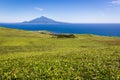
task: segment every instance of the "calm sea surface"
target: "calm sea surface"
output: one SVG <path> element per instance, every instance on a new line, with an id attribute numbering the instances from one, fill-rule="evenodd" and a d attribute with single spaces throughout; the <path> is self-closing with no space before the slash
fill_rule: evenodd
<path id="1" fill-rule="evenodd" d="M 24 30 L 35 31 L 44 30 L 51 31 L 55 33 L 67 33 L 82 34 L 93 34 L 105 36 L 120 36 L 120 24 L 24 24 L 26 23 L 16 24 L 0 23 L 0 26 L 3 26 L 7 28 L 12 28 Z"/>

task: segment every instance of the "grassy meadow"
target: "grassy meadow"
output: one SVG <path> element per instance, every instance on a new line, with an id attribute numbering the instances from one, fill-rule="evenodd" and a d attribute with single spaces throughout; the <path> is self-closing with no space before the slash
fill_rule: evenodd
<path id="1" fill-rule="evenodd" d="M 0 27 L 0 80 L 120 80 L 120 38 L 118 37 L 110 37 L 100 36 L 88 34 L 75 34 L 76 38 L 59 38 L 52 36 L 54 35 L 46 34 L 42 34 L 38 32 L 33 32 L 20 30 L 4 28 Z"/>

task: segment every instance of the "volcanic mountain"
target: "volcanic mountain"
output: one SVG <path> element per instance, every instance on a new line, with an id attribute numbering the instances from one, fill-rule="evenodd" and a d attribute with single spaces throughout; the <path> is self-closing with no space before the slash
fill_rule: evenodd
<path id="1" fill-rule="evenodd" d="M 39 18 L 37 18 L 30 21 L 26 21 L 22 23 L 33 23 L 46 24 L 60 24 L 65 22 L 63 22 L 55 21 L 55 20 L 42 16 Z"/>

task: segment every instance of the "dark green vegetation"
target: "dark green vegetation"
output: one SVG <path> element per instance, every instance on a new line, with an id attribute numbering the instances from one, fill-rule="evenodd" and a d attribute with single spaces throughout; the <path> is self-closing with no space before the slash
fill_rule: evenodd
<path id="1" fill-rule="evenodd" d="M 8 29 L 4 28 L 0 28 L 0 80 L 17 80 L 15 79 L 22 80 L 71 80 L 94 80 L 92 79 L 99 80 L 120 80 L 120 38 L 114 37 L 105 37 L 93 35 L 75 35 L 76 38 L 61 38 L 53 37 L 53 35 L 46 34 L 42 34 L 37 32 L 30 32 L 19 30 Z"/>
<path id="2" fill-rule="evenodd" d="M 74 38 L 77 37 L 73 34 L 53 34 L 53 37 L 60 38 Z"/>

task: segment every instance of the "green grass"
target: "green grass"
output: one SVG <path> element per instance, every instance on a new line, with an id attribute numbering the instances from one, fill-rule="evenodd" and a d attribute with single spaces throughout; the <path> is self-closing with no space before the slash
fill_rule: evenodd
<path id="1" fill-rule="evenodd" d="M 80 35 L 76 35 L 75 34 L 76 38 L 56 38 L 51 35 L 47 34 L 43 34 L 36 32 L 31 32 L 19 30 L 11 29 L 4 28 L 0 27 L 0 80 L 94 80 L 92 79 L 99 80 L 120 80 L 120 38 L 116 37 L 108 37 L 92 35 L 88 34 Z"/>

